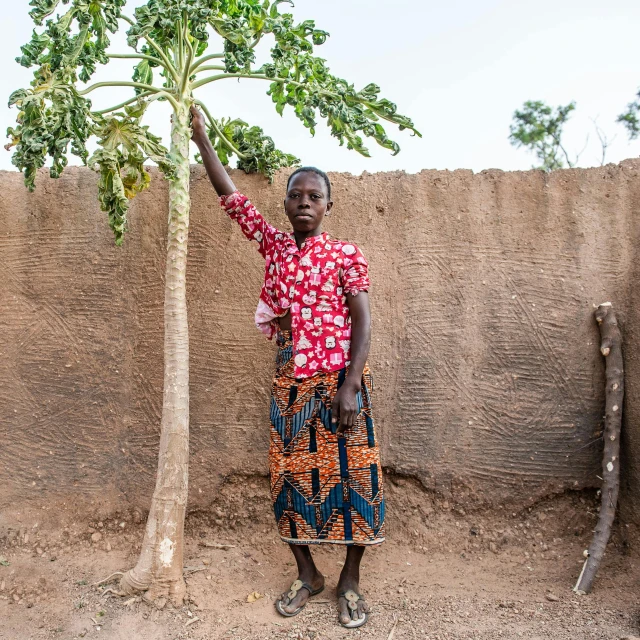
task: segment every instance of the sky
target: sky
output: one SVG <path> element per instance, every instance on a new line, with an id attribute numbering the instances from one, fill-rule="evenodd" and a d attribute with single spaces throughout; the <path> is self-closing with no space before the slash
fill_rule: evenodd
<path id="1" fill-rule="evenodd" d="M 420 0 L 322 0 L 297 0 L 293 12 L 297 19 L 315 19 L 317 27 L 332 34 L 325 45 L 316 48 L 316 54 L 326 59 L 332 72 L 360 88 L 373 81 L 382 87 L 381 95 L 397 103 L 399 112 L 412 118 L 423 138 L 413 137 L 388 125 L 387 132 L 403 149 L 396 157 L 370 141 L 371 159 L 339 146 L 321 121 L 314 139 L 289 110 L 280 118 L 266 92 L 269 84 L 254 80 L 225 80 L 202 87 L 198 94 L 215 117 L 234 116 L 262 127 L 282 150 L 297 155 L 303 162 L 328 170 L 354 173 L 402 170 L 413 173 L 424 169 L 527 170 L 537 162 L 528 151 L 511 147 L 508 138 L 513 112 L 527 100 L 542 100 L 553 106 L 576 101 L 577 107 L 565 130 L 564 145 L 573 156 L 580 154 L 578 166 L 599 166 L 602 152 L 593 120 L 612 142 L 607 151 L 607 163 L 640 156 L 640 141 L 630 142 L 623 127 L 614 121 L 640 89 L 640 2 L 629 0 L 507 0 Z M 0 40 L 0 56 L 4 78 L 0 111 L 1 131 L 14 124 L 16 111 L 5 106 L 11 91 L 28 85 L 33 73 L 14 62 L 20 46 L 28 41 L 33 25 L 28 15 L 28 0 L 14 0 L 3 7 L 3 36 Z M 153 132 L 169 140 L 169 106 L 155 102 L 144 117 Z M 130 97 L 129 89 L 98 89 L 90 95 L 96 108 L 105 108 Z M 99 70 L 91 80 L 130 79 L 131 62 L 118 60 Z M 112 38 L 111 52 L 128 52 L 123 31 Z M 10 154 L 0 147 L 0 169 L 12 170 Z M 269 41 L 258 48 L 259 60 L 267 60 Z M 129 13 L 144 0 L 128 0 L 125 11 Z M 70 164 L 81 163 L 71 155 Z"/>

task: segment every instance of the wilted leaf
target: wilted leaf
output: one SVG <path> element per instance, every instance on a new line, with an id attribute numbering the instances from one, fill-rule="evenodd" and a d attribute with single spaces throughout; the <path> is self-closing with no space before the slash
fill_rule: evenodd
<path id="1" fill-rule="evenodd" d="M 11 162 L 24 173 L 25 184 L 30 190 L 34 189 L 37 169 L 44 166 L 48 155 L 53 161 L 50 170 L 51 177 L 58 177 L 68 162 L 66 155 L 70 148 L 71 152 L 86 162 L 87 154 L 85 144 L 92 130 L 89 112 L 91 103 L 79 95 L 73 86 L 69 84 L 62 72 L 52 73 L 48 65 L 44 65 L 37 74 L 32 89 L 22 89 L 11 93 L 9 106 L 17 106 L 20 110 L 17 119 L 17 126 L 8 128 L 7 135 L 12 139 L 6 148 L 16 147 Z"/>
<path id="2" fill-rule="evenodd" d="M 98 121 L 96 133 L 99 137 L 99 148 L 88 161 L 89 166 L 97 167 L 100 173 L 99 188 L 99 197 L 102 210 L 108 213 L 110 225 L 116 237 L 116 244 L 121 245 L 126 226 L 126 216 L 129 206 L 129 200 L 150 185 L 150 176 L 143 164 L 148 158 L 155 162 L 168 178 L 174 177 L 175 168 L 168 157 L 167 149 L 160 143 L 160 138 L 150 133 L 147 126 L 141 126 L 139 120 L 144 112 L 144 104 L 130 110 L 135 116 L 124 113 L 116 113 L 102 118 Z"/>
<path id="3" fill-rule="evenodd" d="M 245 122 L 239 119 L 223 119 L 216 122 L 217 129 L 222 133 L 221 137 L 214 128 L 209 128 L 208 133 L 213 146 L 223 164 L 228 165 L 231 157 L 234 153 L 233 148 L 227 143 L 230 142 L 243 156 L 237 158 L 237 168 L 241 169 L 248 173 L 261 173 L 272 181 L 275 174 L 279 169 L 299 165 L 299 159 L 293 155 L 285 153 L 277 149 L 271 137 L 264 135 L 263 130 L 255 125 L 251 127 Z"/>

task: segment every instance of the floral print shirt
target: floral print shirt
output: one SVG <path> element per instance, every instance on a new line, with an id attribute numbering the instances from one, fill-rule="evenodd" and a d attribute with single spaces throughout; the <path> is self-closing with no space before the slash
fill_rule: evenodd
<path id="1" fill-rule="evenodd" d="M 299 250 L 292 233 L 281 232 L 267 222 L 245 195 L 236 192 L 220 198 L 221 205 L 231 219 L 236 221 L 247 238 L 257 243 L 259 252 L 265 259 L 265 277 L 255 316 L 256 326 L 271 339 L 277 331 L 278 319 L 290 311 L 294 352 L 295 374 L 296 378 L 307 378 L 318 372 L 329 372 L 338 370 L 350 364 L 351 321 L 346 295 L 369 290 L 368 263 L 356 245 L 334 239 L 325 233 L 307 239 Z"/>

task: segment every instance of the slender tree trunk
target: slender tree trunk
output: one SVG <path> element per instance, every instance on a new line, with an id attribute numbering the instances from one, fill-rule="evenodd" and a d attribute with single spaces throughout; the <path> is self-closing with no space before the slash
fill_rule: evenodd
<path id="1" fill-rule="evenodd" d="M 189 194 L 190 167 L 189 158 L 190 123 L 188 106 L 181 104 L 180 109 L 173 117 L 171 136 L 171 156 L 177 167 L 177 176 L 169 184 L 169 215 L 165 286 L 164 319 L 164 386 L 159 457 L 156 483 L 139 560 L 134 568 L 127 572 L 121 580 L 121 589 L 130 593 L 145 591 L 145 598 L 151 602 L 169 598 L 175 605 L 182 605 L 186 590 L 183 575 L 183 534 L 188 488 L 189 422 L 189 348 L 186 294 L 187 249 L 190 205 Z"/>

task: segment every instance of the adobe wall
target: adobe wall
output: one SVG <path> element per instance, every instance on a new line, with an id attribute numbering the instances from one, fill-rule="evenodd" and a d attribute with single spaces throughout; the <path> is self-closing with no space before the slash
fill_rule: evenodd
<path id="1" fill-rule="evenodd" d="M 626 383 L 624 508 L 629 515 L 640 501 L 640 360 L 640 301 L 638 292 L 640 232 L 640 161 L 627 161 L 618 166 L 557 172 L 425 171 L 419 174 L 333 175 L 335 208 L 325 227 L 333 235 L 359 243 L 370 262 L 372 275 L 373 339 L 371 362 L 375 377 L 376 420 L 387 470 L 419 477 L 428 488 L 488 504 L 521 503 L 567 489 L 599 485 L 603 397 L 603 369 L 593 305 L 609 299 L 618 311 L 625 330 Z M 96 196 L 96 175 L 87 169 L 70 167 L 57 182 L 41 173 L 35 194 L 26 193 L 19 173 L 0 172 L 0 253 L 4 273 L 0 285 L 0 506 L 60 501 L 79 506 L 92 501 L 146 507 L 154 484 L 162 398 L 162 314 L 167 185 L 154 173 L 151 189 L 134 199 L 124 247 L 116 248 Z M 232 474 L 266 474 L 268 405 L 274 349 L 253 326 L 253 314 L 262 279 L 261 257 L 220 210 L 202 167 L 193 167 L 188 281 L 191 351 L 191 505 L 207 507 L 222 480 Z M 277 226 L 287 226 L 282 210 L 285 174 L 269 185 L 260 177 L 233 172 L 235 182 Z"/>

